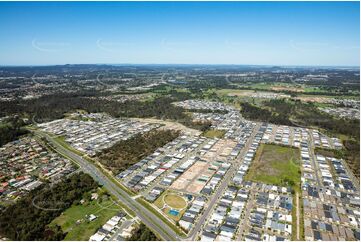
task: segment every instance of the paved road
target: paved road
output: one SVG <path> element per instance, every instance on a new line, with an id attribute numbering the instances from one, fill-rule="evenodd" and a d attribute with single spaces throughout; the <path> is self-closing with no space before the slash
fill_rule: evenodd
<path id="1" fill-rule="evenodd" d="M 89 174 L 100 184 L 105 186 L 109 192 L 115 196 L 130 209 L 149 227 L 155 231 L 165 240 L 171 241 L 180 240 L 195 240 L 197 235 L 202 229 L 211 212 L 217 203 L 224 191 L 228 186 L 231 179 L 237 171 L 237 167 L 241 164 L 234 164 L 224 178 L 209 203 L 209 205 L 203 213 L 192 230 L 187 237 L 180 237 L 165 223 L 141 204 L 135 200 L 127 193 L 116 185 L 115 182 L 106 177 L 96 166 L 82 157 L 63 147 L 47 134 L 38 130 L 33 131 L 40 137 L 44 137 L 54 146 L 56 151 L 61 154 L 68 157 L 76 162 L 84 172 Z M 245 146 L 238 157 L 243 157 L 246 152 L 253 141 L 255 135 L 258 131 L 260 125 L 258 124 L 249 138 Z"/>
<path id="2" fill-rule="evenodd" d="M 341 162 L 345 168 L 353 184 L 356 188 L 357 191 L 360 191 L 360 181 L 356 178 L 354 174 L 347 163 L 344 159 L 341 159 Z"/>
<path id="3" fill-rule="evenodd" d="M 243 236 L 244 233 L 250 228 L 249 221 L 250 214 L 254 205 L 255 201 L 255 194 L 251 191 L 256 188 L 254 188 L 254 184 L 252 184 L 252 186 L 249 190 L 248 199 L 242 213 L 243 215 L 243 223 L 239 224 L 238 230 L 237 233 L 237 241 L 245 241 L 245 239 Z"/>
<path id="4" fill-rule="evenodd" d="M 188 161 L 192 156 L 197 156 L 197 152 L 201 150 L 205 144 L 210 140 L 206 139 L 205 141 L 200 144 L 199 145 L 199 146 L 190 152 L 183 153 L 184 157 L 165 172 L 163 173 L 159 176 L 145 188 L 139 193 L 144 196 L 148 194 L 155 187 L 161 187 L 165 189 L 167 189 L 171 187 L 172 186 L 162 185 L 160 183 L 163 179 L 174 171 L 180 166 L 184 163 Z M 178 149 L 184 144 L 188 141 L 187 138 L 173 148 L 167 151 L 166 155 L 170 155 L 172 154 L 179 153 Z M 200 194 L 199 193 L 195 194 L 188 192 L 186 193 L 188 193 L 195 196 L 199 196 Z M 193 136 L 188 136 L 186 137 L 190 138 Z M 175 190 L 177 189 L 171 188 Z M 158 160 L 162 158 L 157 159 Z"/>
<path id="5" fill-rule="evenodd" d="M 245 145 L 242 149 L 237 159 L 230 168 L 223 179 L 222 180 L 221 184 L 216 191 L 216 192 L 213 196 L 206 209 L 191 232 L 189 233 L 188 238 L 188 239 L 193 240 L 195 240 L 197 235 L 202 229 L 205 224 L 206 220 L 210 217 L 210 212 L 213 211 L 214 207 L 217 205 L 217 201 L 221 198 L 221 196 L 230 183 L 231 178 L 233 177 L 238 170 L 238 168 L 241 164 L 241 162 L 240 162 L 243 158 L 248 150 L 250 146 L 253 142 L 256 134 L 259 130 L 260 124 L 258 123 L 254 128 L 252 133 L 250 137 L 248 139 Z"/>
<path id="6" fill-rule="evenodd" d="M 297 233 L 296 234 L 296 239 L 299 240 L 300 240 L 300 215 L 299 198 L 299 193 L 297 192 L 295 193 L 296 203 L 296 222 L 297 220 L 296 225 L 297 223 L 296 229 Z"/>
<path id="7" fill-rule="evenodd" d="M 314 166 L 315 166 L 315 171 L 317 179 L 318 185 L 320 188 L 324 187 L 323 184 L 321 177 L 323 177 L 319 175 L 320 169 L 318 165 L 317 159 L 316 155 L 314 151 L 316 147 L 314 146 L 314 142 L 313 137 L 311 132 L 310 137 L 310 152 Z M 356 190 L 360 190 L 360 183 L 358 179 L 357 179 L 347 163 L 344 159 L 340 159 L 342 164 L 346 170 L 348 175 L 356 189 Z M 349 192 L 336 187 L 335 190 L 343 192 Z M 331 143 L 333 144 L 331 140 L 329 138 L 329 143 Z M 332 165 L 330 165 L 330 169 L 332 169 Z M 331 146 L 331 148 L 335 150 L 335 148 L 332 148 Z M 333 177 L 334 179 L 336 178 L 334 177 Z"/>
<path id="8" fill-rule="evenodd" d="M 141 220 L 145 224 L 150 228 L 157 232 L 162 239 L 170 241 L 181 240 L 184 239 L 179 236 L 166 224 L 159 218 L 147 209 L 141 204 L 135 200 L 127 193 L 116 185 L 114 181 L 111 180 L 107 177 L 94 165 L 90 162 L 80 156 L 65 148 L 59 144 L 51 137 L 47 134 L 43 132 L 39 131 L 34 131 L 38 136 L 46 138 L 48 142 L 52 144 L 57 152 L 71 159 L 77 163 L 84 172 L 92 176 L 97 182 L 105 187 L 111 193 L 116 197 L 125 205 L 135 213 Z"/>
<path id="9" fill-rule="evenodd" d="M 316 156 L 314 152 L 314 142 L 312 134 L 312 132 L 310 129 L 309 135 L 310 139 L 309 140 L 309 147 L 308 145 L 310 157 L 312 161 L 315 172 L 317 184 L 318 184 L 318 187 L 323 187 L 322 181 L 319 176 L 319 168 L 316 161 Z"/>

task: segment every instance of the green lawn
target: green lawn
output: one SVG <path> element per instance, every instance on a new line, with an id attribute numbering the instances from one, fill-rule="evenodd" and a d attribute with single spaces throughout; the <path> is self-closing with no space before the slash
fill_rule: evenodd
<path id="1" fill-rule="evenodd" d="M 226 131 L 220 130 L 210 129 L 212 130 L 205 131 L 202 135 L 208 138 L 222 138 L 224 136 L 225 132 Z"/>
<path id="2" fill-rule="evenodd" d="M 247 180 L 248 180 L 281 186 L 290 186 L 295 189 L 299 190 L 300 182 L 300 152 L 298 148 L 293 148 L 270 144 L 261 144 L 257 151 L 253 162 L 245 178 Z"/>
<path id="3" fill-rule="evenodd" d="M 121 207 L 108 197 L 108 199 L 103 199 L 103 201 L 99 202 L 96 200 L 91 201 L 86 204 L 73 205 L 58 217 L 51 222 L 50 226 L 56 224 L 61 226 L 62 230 L 67 233 L 65 240 L 77 241 L 81 240 L 86 241 L 103 225 L 112 217 L 121 211 Z M 85 216 L 91 214 L 97 215 L 97 218 L 90 222 Z"/>

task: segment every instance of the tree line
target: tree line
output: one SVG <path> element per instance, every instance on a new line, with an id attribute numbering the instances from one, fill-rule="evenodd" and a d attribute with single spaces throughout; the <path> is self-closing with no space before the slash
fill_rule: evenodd
<path id="1" fill-rule="evenodd" d="M 264 108 L 259 107 L 246 102 L 247 103 L 241 103 L 241 114 L 247 119 L 259 121 L 285 125 L 292 125 L 292 123 L 289 119 L 287 115 L 284 113 L 276 113 Z"/>
<path id="2" fill-rule="evenodd" d="M 114 101 L 100 99 L 95 96 L 87 95 L 83 93 L 60 93 L 56 94 L 44 96 L 37 99 L 27 100 L 0 101 L 0 116 L 4 116 L 12 114 L 26 114 L 34 119 L 38 122 L 43 122 L 63 118 L 65 113 L 78 109 L 82 109 L 91 112 L 104 112 L 108 113 L 114 117 L 132 117 L 145 118 L 154 117 L 160 119 L 167 119 L 179 122 L 189 127 L 201 130 L 205 130 L 210 127 L 210 122 L 193 122 L 192 118 L 183 108 L 173 105 L 172 102 L 183 100 L 183 98 L 188 97 L 183 94 L 179 94 L 179 96 L 162 96 L 150 101 L 129 101 L 122 103 Z"/>
<path id="3" fill-rule="evenodd" d="M 0 123 L 0 147 L 5 144 L 9 142 L 17 139 L 18 137 L 28 133 L 28 131 L 23 127 L 25 123 L 22 119 L 17 116 L 13 116 L 13 117 L 6 118 L 3 122 Z"/>
<path id="4" fill-rule="evenodd" d="M 274 99 L 262 102 L 262 106 L 256 106 L 249 103 L 241 103 L 241 112 L 244 117 L 260 121 L 268 122 L 280 125 L 290 125 L 309 126 L 316 126 L 333 133 L 342 134 L 352 137 L 359 140 L 360 135 L 359 126 L 359 120 L 352 120 L 341 118 L 336 118 L 331 115 L 321 111 L 312 103 L 304 103 L 298 100 Z"/>
<path id="5" fill-rule="evenodd" d="M 98 160 L 116 174 L 127 169 L 127 168 L 136 163 L 147 156 L 153 153 L 157 148 L 161 147 L 170 142 L 179 136 L 180 132 L 172 130 L 153 130 L 142 134 L 138 134 L 134 136 L 127 140 L 121 140 L 111 147 L 99 152 L 97 155 Z"/>
<path id="6" fill-rule="evenodd" d="M 37 240 L 61 240 L 66 236 L 58 225 L 51 228 L 48 225 L 65 210 L 70 207 L 73 203 L 81 200 L 84 193 L 97 188 L 98 184 L 88 175 L 83 173 L 72 175 L 72 176 L 53 185 L 49 184 L 43 185 L 30 192 L 15 203 L 7 207 L 0 212 L 0 235 L 11 240 L 26 240 L 30 241 Z"/>
<path id="7" fill-rule="evenodd" d="M 159 240 L 155 234 L 147 227 L 142 223 L 141 223 L 139 227 L 134 231 L 131 237 L 126 240 L 130 241 L 159 241 Z"/>

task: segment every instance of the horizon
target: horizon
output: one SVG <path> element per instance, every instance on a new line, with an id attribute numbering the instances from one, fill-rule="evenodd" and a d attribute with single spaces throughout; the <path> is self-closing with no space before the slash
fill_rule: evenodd
<path id="1" fill-rule="evenodd" d="M 90 63 L 112 65 L 154 65 L 238 65 L 336 67 L 360 67 L 360 35 L 359 14 L 360 6 L 359 2 L 0 2 L 0 27 L 4 33 L 0 43 L 0 66 L 43 66 Z"/>
<path id="2" fill-rule="evenodd" d="M 290 68 L 316 68 L 314 67 L 321 68 L 360 68 L 360 65 L 303 65 L 281 65 L 273 64 L 275 65 L 269 64 L 215 64 L 207 64 L 201 63 L 197 64 L 179 63 L 67 63 L 61 64 L 44 64 L 34 65 L 28 64 L 20 65 L 0 65 L 0 69 L 2 67 L 36 67 L 59 66 L 65 66 L 70 65 L 68 66 L 83 65 L 96 65 L 101 66 L 99 65 L 112 66 L 235 66 L 256 67 L 268 67 L 273 68 L 271 67 Z"/>

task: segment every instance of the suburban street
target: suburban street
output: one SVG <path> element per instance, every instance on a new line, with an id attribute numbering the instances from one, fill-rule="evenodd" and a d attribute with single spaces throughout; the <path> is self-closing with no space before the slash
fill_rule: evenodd
<path id="1" fill-rule="evenodd" d="M 106 1 L 102 3 L 70 0 L 53 3 L 27 3 L 0 1 L 0 12 L 2 27 L 0 69 L 0 241 L 81 241 L 98 242 L 121 241 L 184 241 L 188 242 L 279 241 L 361 241 L 360 157 L 361 83 L 360 27 L 361 6 L 357 1 L 291 2 L 235 1 L 204 1 L 198 3 L 170 1 Z"/>
<path id="2" fill-rule="evenodd" d="M 85 159 L 71 151 L 65 148 L 58 143 L 51 137 L 47 134 L 38 130 L 34 130 L 35 134 L 42 137 L 46 138 L 49 143 L 53 144 L 55 150 L 60 154 L 64 156 L 69 158 L 77 163 L 84 172 L 92 176 L 98 183 L 102 185 L 121 202 L 136 214 L 141 220 L 147 226 L 156 232 L 162 239 L 170 241 L 181 240 L 182 238 L 175 233 L 172 228 L 171 228 L 155 215 L 134 199 L 126 192 L 120 188 L 112 181 L 107 177 L 94 165 Z"/>
<path id="3" fill-rule="evenodd" d="M 214 194 L 209 199 L 205 209 L 197 220 L 194 221 L 194 226 L 187 235 L 182 236 L 175 232 L 177 231 L 165 221 L 161 218 L 162 214 L 160 210 L 158 215 L 140 202 L 135 199 L 139 197 L 144 193 L 134 196 L 121 187 L 122 183 L 105 175 L 106 171 L 99 167 L 90 160 L 87 159 L 83 156 L 60 142 L 52 136 L 45 132 L 36 129 L 33 130 L 36 135 L 47 140 L 53 147 L 55 151 L 78 164 L 82 171 L 91 175 L 98 183 L 102 185 L 123 204 L 135 213 L 138 218 L 147 226 L 160 236 L 159 237 L 165 240 L 188 240 L 192 241 L 197 239 L 204 227 L 211 214 L 225 190 L 241 164 L 241 161 L 250 147 L 261 125 L 260 122 L 256 124 L 251 135 L 240 152 L 237 158 L 232 164 L 230 168 L 223 178 L 221 182 L 216 189 Z M 299 194 L 296 193 L 296 234 L 296 238 L 300 240 L 300 221 L 302 218 L 300 213 Z M 319 187 L 323 186 L 320 178 L 315 154 L 312 145 L 308 147 L 311 157 L 311 161 L 315 169 L 316 180 Z M 237 239 L 243 239 L 244 228 L 242 226 L 237 234 Z M 249 217 L 250 207 L 252 202 L 248 201 L 245 216 Z M 174 167 L 157 179 L 158 180 L 173 171 L 176 168 Z M 146 191 L 152 189 L 156 184 L 152 184 Z M 186 160 L 190 157 L 186 156 L 183 160 Z M 313 143 L 312 136 L 311 137 L 311 145 Z M 159 210 L 154 206 L 152 207 L 156 210 Z M 174 152 L 174 148 L 170 152 Z"/>
<path id="4" fill-rule="evenodd" d="M 321 180 L 319 176 L 319 168 L 316 161 L 316 156 L 314 150 L 313 143 L 314 145 L 314 140 L 311 134 L 310 137 L 310 143 L 311 145 L 309 147 L 310 158 L 313 164 L 314 169 L 315 169 L 316 180 L 318 185 L 318 187 L 323 187 Z"/>
<path id="5" fill-rule="evenodd" d="M 205 224 L 206 220 L 209 219 L 209 215 L 217 204 L 217 202 L 222 196 L 226 188 L 227 188 L 231 178 L 234 176 L 238 169 L 238 167 L 242 164 L 239 162 L 235 163 L 234 163 L 227 173 L 222 182 L 216 191 L 216 192 L 212 197 L 211 201 L 209 202 L 207 207 L 198 221 L 194 228 L 190 233 L 188 238 L 191 240 L 195 240 L 197 235 Z M 258 132 L 260 126 L 259 122 L 256 127 L 253 130 L 252 134 L 248 139 L 247 143 L 245 145 L 242 149 L 237 159 L 237 161 L 241 161 L 242 160 L 253 141 L 257 132 Z"/>
<path id="6" fill-rule="evenodd" d="M 98 183 L 102 185 L 121 202 L 134 212 L 135 212 L 142 222 L 155 231 L 165 240 L 195 240 L 209 216 L 218 200 L 221 196 L 228 185 L 230 180 L 235 174 L 240 163 L 234 163 L 213 196 L 206 209 L 198 220 L 195 226 L 187 237 L 181 237 L 174 232 L 172 228 L 171 228 L 141 204 L 138 202 L 130 195 L 120 188 L 93 164 L 79 155 L 65 148 L 61 145 L 49 135 L 47 133 L 37 130 L 33 130 L 37 136 L 46 138 L 48 142 L 52 144 L 57 152 L 62 155 L 69 158 L 77 163 L 82 171 L 92 176 Z M 260 124 L 258 124 L 249 138 L 245 146 L 241 151 L 238 157 L 243 157 L 251 144 L 259 128 Z"/>

